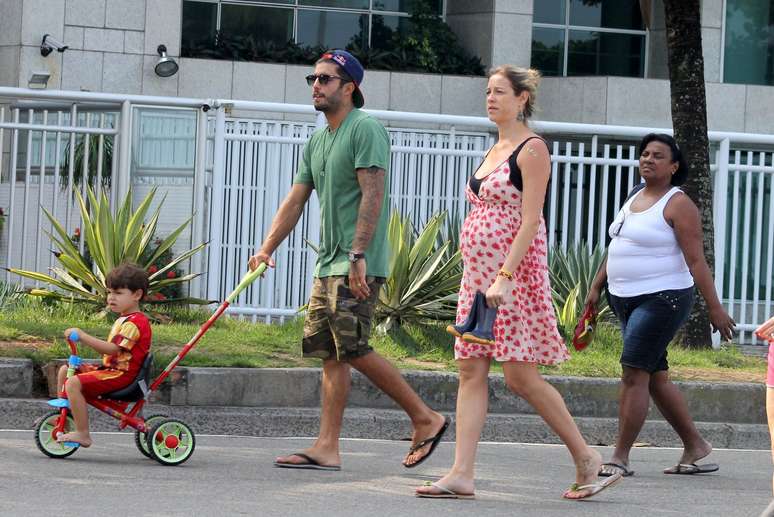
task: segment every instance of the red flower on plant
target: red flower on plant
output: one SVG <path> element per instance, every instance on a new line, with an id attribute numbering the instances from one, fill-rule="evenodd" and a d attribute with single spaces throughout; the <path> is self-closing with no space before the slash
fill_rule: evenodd
<path id="1" fill-rule="evenodd" d="M 176 274 L 174 270 L 171 270 L 167 272 L 167 278 L 171 279 L 176 277 Z"/>
<path id="2" fill-rule="evenodd" d="M 152 265 L 148 268 L 148 272 L 151 274 L 153 274 L 157 272 L 158 271 L 158 267 L 156 265 Z"/>
<path id="3" fill-rule="evenodd" d="M 81 231 L 79 227 L 76 227 L 74 231 L 74 237 L 80 237 Z"/>
<path id="4" fill-rule="evenodd" d="M 166 296 L 162 293 L 159 292 L 155 294 L 155 299 L 160 301 L 166 299 Z"/>

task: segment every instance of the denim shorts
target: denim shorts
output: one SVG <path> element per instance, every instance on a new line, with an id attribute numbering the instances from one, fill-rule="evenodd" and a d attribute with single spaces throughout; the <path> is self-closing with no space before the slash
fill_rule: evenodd
<path id="1" fill-rule="evenodd" d="M 694 302 L 694 286 L 686 289 L 667 290 L 630 297 L 618 297 L 608 293 L 609 306 L 621 322 L 623 341 L 623 350 L 620 361 L 621 365 L 644 370 L 650 373 L 668 370 L 667 347 L 689 315 Z"/>

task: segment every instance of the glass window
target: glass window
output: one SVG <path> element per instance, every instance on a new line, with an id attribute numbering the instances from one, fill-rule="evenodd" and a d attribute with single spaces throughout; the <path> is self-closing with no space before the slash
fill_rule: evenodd
<path id="1" fill-rule="evenodd" d="M 217 15 L 217 3 L 187 1 L 183 3 L 182 22 L 181 55 L 186 56 L 197 55 L 199 51 L 212 48 L 215 42 Z"/>
<path id="2" fill-rule="evenodd" d="M 643 77 L 645 72 L 646 38 L 647 33 L 643 23 L 638 0 L 542 0 L 534 3 L 534 13 L 531 64 L 545 75 L 605 75 Z"/>
<path id="3" fill-rule="evenodd" d="M 533 6 L 534 11 L 533 20 L 536 23 L 565 24 L 565 10 L 566 0 L 541 0 L 539 1 L 534 1 Z"/>
<path id="4" fill-rule="evenodd" d="M 373 15 L 372 19 L 371 38 L 371 47 L 380 50 L 391 50 L 394 48 L 395 38 L 406 34 L 411 20 L 407 17 L 384 15 Z"/>
<path id="5" fill-rule="evenodd" d="M 299 5 L 330 7 L 339 8 L 362 9 L 369 9 L 369 0 L 299 0 Z"/>
<path id="6" fill-rule="evenodd" d="M 242 37 L 247 38 L 251 37 L 256 41 L 269 41 L 278 45 L 282 45 L 293 39 L 293 10 L 284 8 L 262 7 L 242 5 L 223 4 L 221 10 L 221 30 L 227 37 Z"/>
<path id="7" fill-rule="evenodd" d="M 298 9 L 297 43 L 301 45 L 316 46 L 318 45 L 331 48 L 344 48 L 351 44 L 365 49 L 368 45 L 368 15 L 363 14 L 340 12 L 325 10 L 306 10 Z"/>
<path id="8" fill-rule="evenodd" d="M 726 18 L 724 58 L 724 81 L 732 83 L 774 85 L 774 0 L 726 0 Z"/>
<path id="9" fill-rule="evenodd" d="M 604 75 L 638 77 L 643 75 L 644 69 L 644 36 L 603 32 L 570 30 L 569 35 L 567 75 Z"/>
<path id="10" fill-rule="evenodd" d="M 422 2 L 441 17 L 445 0 L 202 0 L 183 0 L 182 55 L 186 57 L 258 59 L 271 54 L 271 46 L 283 46 L 292 41 L 301 46 L 320 46 L 328 48 L 356 47 L 354 50 L 367 51 L 371 46 L 383 50 L 389 49 L 401 34 L 406 34 L 410 22 L 409 11 Z"/>
<path id="11" fill-rule="evenodd" d="M 579 26 L 640 30 L 644 29 L 638 0 L 570 0 L 570 25 Z"/>
<path id="12" fill-rule="evenodd" d="M 549 76 L 563 75 L 564 51 L 564 38 L 565 30 L 561 29 L 534 27 L 532 37 L 532 47 L 531 66 L 541 71 L 542 75 Z"/>
<path id="13" fill-rule="evenodd" d="M 410 12 L 416 0 L 374 0 L 373 5 L 373 10 L 378 11 L 386 11 L 406 13 Z M 430 6 L 433 11 L 439 15 L 442 15 L 443 0 L 425 0 Z"/>

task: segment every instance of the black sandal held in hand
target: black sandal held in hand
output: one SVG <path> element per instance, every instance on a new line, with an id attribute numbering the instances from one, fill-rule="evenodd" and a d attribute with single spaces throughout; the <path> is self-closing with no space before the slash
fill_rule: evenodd
<path id="1" fill-rule="evenodd" d="M 474 299 L 474 307 L 477 311 L 475 328 L 463 333 L 462 340 L 466 342 L 489 345 L 494 344 L 495 340 L 493 332 L 494 325 L 497 315 L 498 307 L 488 307 L 485 296 L 481 291 L 476 293 L 481 295 L 478 304 Z"/>
<path id="2" fill-rule="evenodd" d="M 469 332 L 475 328 L 477 322 L 477 318 L 480 306 L 485 303 L 485 296 L 483 292 L 477 291 L 476 293 L 468 315 L 465 321 L 459 325 L 448 325 L 446 331 L 458 338 L 461 338 L 465 333 Z"/>

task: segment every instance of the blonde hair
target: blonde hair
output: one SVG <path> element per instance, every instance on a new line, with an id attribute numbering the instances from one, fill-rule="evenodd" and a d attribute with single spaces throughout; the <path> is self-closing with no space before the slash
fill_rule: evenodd
<path id="1" fill-rule="evenodd" d="M 501 75 L 508 79 L 512 86 L 516 96 L 525 91 L 528 91 L 528 97 L 523 110 L 524 119 L 531 118 L 536 108 L 536 101 L 537 89 L 541 79 L 541 75 L 539 71 L 531 68 L 525 68 L 512 65 L 503 65 L 490 69 L 488 76 L 490 78 L 495 75 Z"/>

